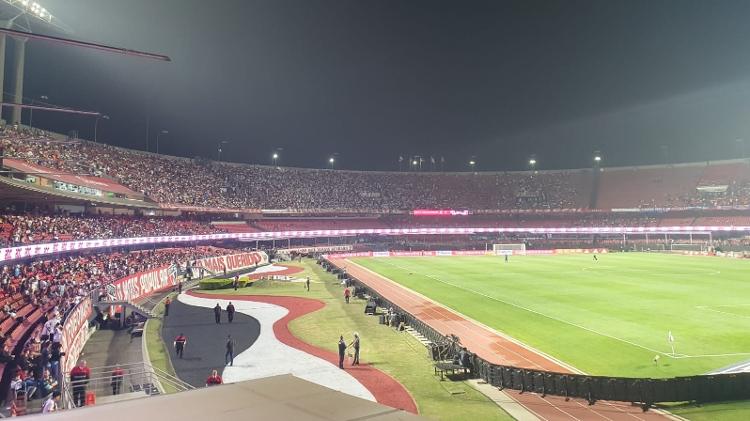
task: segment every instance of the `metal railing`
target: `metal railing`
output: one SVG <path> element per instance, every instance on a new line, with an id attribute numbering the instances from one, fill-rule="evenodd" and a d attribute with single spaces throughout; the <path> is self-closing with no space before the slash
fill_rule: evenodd
<path id="1" fill-rule="evenodd" d="M 710 402 L 749 399 L 750 395 L 750 373 L 742 373 L 690 376 L 659 379 L 598 376 L 554 372 L 493 364 L 471 353 L 471 375 L 485 380 L 492 386 L 528 392 L 586 399 L 592 406 L 597 400 L 620 401 L 641 404 L 644 410 L 659 402 Z M 375 299 L 379 307 L 391 307 L 400 314 L 403 321 L 434 344 L 429 350 L 430 357 L 434 360 L 440 360 L 446 355 L 454 355 L 457 350 L 457 344 L 450 335 L 446 336 L 382 296 L 366 284 L 350 274 L 344 274 L 353 282 L 356 287 Z M 329 272 L 342 274 L 341 270 L 334 264 L 326 260 L 319 261 Z"/>
<path id="2" fill-rule="evenodd" d="M 70 381 L 70 373 L 66 373 L 63 383 L 63 400 L 65 408 L 74 408 L 78 406 L 74 399 L 75 391 L 85 390 L 85 394 L 92 394 L 96 399 L 128 394 L 133 398 L 138 397 L 131 394 L 140 394 L 144 397 L 165 394 L 164 385 L 168 386 L 175 391 L 185 391 L 194 389 L 194 387 L 174 376 L 144 362 L 138 363 L 107 366 L 90 368 L 90 378 L 83 384 Z M 113 381 L 113 371 L 118 367 L 124 372 L 119 381 Z"/>

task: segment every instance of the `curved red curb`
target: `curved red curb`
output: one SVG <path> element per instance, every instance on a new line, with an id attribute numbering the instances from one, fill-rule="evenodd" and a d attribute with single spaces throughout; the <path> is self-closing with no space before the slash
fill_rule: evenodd
<path id="1" fill-rule="evenodd" d="M 285 267 L 285 270 L 273 271 L 266 272 L 255 274 L 250 274 L 249 277 L 251 279 L 259 279 L 266 276 L 286 275 L 290 275 L 296 273 L 302 272 L 305 269 L 298 267 Z"/>
<path id="2" fill-rule="evenodd" d="M 216 298 L 230 300 L 242 300 L 268 303 L 284 307 L 289 311 L 287 315 L 273 324 L 274 334 L 282 343 L 323 359 L 335 365 L 338 365 L 338 357 L 336 353 L 321 349 L 305 342 L 294 336 L 289 329 L 288 324 L 293 320 L 306 314 L 319 310 L 325 306 L 324 302 L 313 299 L 284 296 L 251 295 L 245 296 L 214 294 L 202 294 L 191 291 L 187 293 L 200 298 Z M 368 389 L 379 403 L 417 414 L 417 406 L 409 392 L 397 381 L 393 377 L 364 362 L 358 367 L 345 366 L 346 371 L 350 374 Z M 332 342 L 336 342 L 338 338 L 332 338 Z"/>

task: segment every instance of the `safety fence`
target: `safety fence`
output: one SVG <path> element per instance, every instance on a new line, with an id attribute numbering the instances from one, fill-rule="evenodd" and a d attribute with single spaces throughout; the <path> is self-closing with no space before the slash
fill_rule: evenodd
<path id="1" fill-rule="evenodd" d="M 491 363 L 471 353 L 471 375 L 482 379 L 492 386 L 533 393 L 585 399 L 592 405 L 598 400 L 631 402 L 641 404 L 644 410 L 656 403 L 665 402 L 709 402 L 750 399 L 750 373 L 740 373 L 690 376 L 659 379 L 598 376 L 554 372 L 501 365 Z M 396 305 L 355 277 L 343 271 L 326 259 L 319 261 L 328 270 L 346 278 L 354 286 L 357 293 L 363 293 L 375 299 L 379 307 L 392 308 L 401 315 L 401 320 L 434 344 L 429 351 L 432 358 L 437 361 L 448 355 L 456 355 L 461 344 L 451 336 L 445 336 L 410 313 Z M 453 348 L 446 351 L 446 347 Z"/>

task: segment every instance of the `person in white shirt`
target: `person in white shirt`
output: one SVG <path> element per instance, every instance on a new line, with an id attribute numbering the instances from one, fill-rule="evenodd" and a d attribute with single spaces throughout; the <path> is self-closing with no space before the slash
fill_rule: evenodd
<path id="1" fill-rule="evenodd" d="M 55 392 L 46 399 L 43 405 L 42 413 L 49 413 L 57 411 L 58 407 L 58 403 L 60 399 L 60 392 Z"/>

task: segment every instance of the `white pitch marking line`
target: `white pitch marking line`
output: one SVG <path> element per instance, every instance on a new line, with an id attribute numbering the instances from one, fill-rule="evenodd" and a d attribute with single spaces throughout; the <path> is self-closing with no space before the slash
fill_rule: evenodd
<path id="1" fill-rule="evenodd" d="M 588 331 L 595 334 L 622 342 L 652 352 L 668 357 L 675 358 L 669 353 L 653 349 L 628 340 L 616 337 L 605 333 L 599 332 L 590 328 L 549 315 L 540 312 L 517 304 L 502 300 L 498 298 L 464 287 L 454 284 L 431 275 L 421 273 L 390 263 L 385 263 L 397 268 L 419 274 L 450 286 L 476 294 L 492 300 L 506 304 L 559 322 Z"/>
<path id="2" fill-rule="evenodd" d="M 711 307 L 735 307 L 737 306 L 729 305 L 721 305 L 717 306 L 696 306 L 696 308 L 701 310 L 710 311 L 731 316 L 743 318 L 750 318 L 750 315 L 743 315 L 724 311 L 718 310 Z M 739 306 L 744 306 L 742 305 L 736 305 Z"/>
<path id="3" fill-rule="evenodd" d="M 737 356 L 750 355 L 750 352 L 744 353 L 708 354 L 693 355 L 681 354 L 674 355 L 670 352 L 664 352 L 624 339 L 608 334 L 600 332 L 590 328 L 549 315 L 540 312 L 517 304 L 505 301 L 500 299 L 468 288 L 462 287 L 441 279 L 433 275 L 420 273 L 411 269 L 388 262 L 384 258 L 382 262 L 388 265 L 407 271 L 419 274 L 450 286 L 470 292 L 484 297 L 502 303 L 569 325 L 605 337 L 612 339 L 674 359 L 695 358 L 724 357 L 732 357 Z"/>

